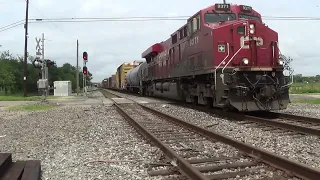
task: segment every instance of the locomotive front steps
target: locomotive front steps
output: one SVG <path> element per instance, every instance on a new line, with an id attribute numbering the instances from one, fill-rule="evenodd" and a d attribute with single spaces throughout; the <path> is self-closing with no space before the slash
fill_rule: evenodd
<path id="1" fill-rule="evenodd" d="M 41 172 L 41 163 L 39 160 L 35 160 L 19 161 L 13 162 L 11 153 L 0 153 L 0 180 L 40 180 Z"/>

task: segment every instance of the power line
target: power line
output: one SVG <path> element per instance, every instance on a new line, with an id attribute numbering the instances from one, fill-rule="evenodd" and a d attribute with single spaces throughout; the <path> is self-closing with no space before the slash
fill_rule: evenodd
<path id="1" fill-rule="evenodd" d="M 14 23 L 11 23 L 11 24 L 1 27 L 0 29 L 3 29 L 13 25 L 12 26 L 15 25 L 15 24 L 20 23 L 21 24 L 21 22 L 24 22 L 24 20 L 21 20 Z M 23 23 L 22 23 L 23 24 Z"/>
<path id="2" fill-rule="evenodd" d="M 24 24 L 25 23 L 19 23 L 21 24 L 17 24 L 13 26 L 6 28 L 0 30 L 0 32 L 2 32 L 16 27 Z"/>
<path id="3" fill-rule="evenodd" d="M 51 21 L 50 23 L 53 25 L 62 32 L 70 36 L 74 36 L 72 35 L 71 35 L 68 33 L 67 33 L 60 28 L 58 27 L 60 26 L 58 26 L 54 23 Z M 48 18 L 35 6 L 30 3 L 32 7 L 33 6 L 44 18 L 48 19 L 50 18 Z M 30 20 L 32 20 L 31 18 Z"/>
<path id="4" fill-rule="evenodd" d="M 42 19 L 37 19 L 40 20 L 44 20 L 42 21 L 49 20 L 113 20 L 130 19 L 155 19 L 153 20 L 162 19 L 169 19 L 167 20 L 174 19 L 180 19 L 182 18 L 187 19 L 191 17 L 192 16 L 134 16 L 130 17 L 96 17 L 84 18 L 70 17 L 60 18 Z M 320 17 L 304 17 L 286 16 L 262 16 L 262 18 L 273 19 L 312 19 L 320 19 Z"/>
<path id="5" fill-rule="evenodd" d="M 38 23 L 55 22 L 75 22 L 73 23 L 80 22 L 106 22 L 110 21 L 115 22 L 123 22 L 121 21 L 129 22 L 146 21 L 159 21 L 176 20 L 187 20 L 185 19 L 97 19 L 95 20 L 74 20 L 76 21 L 68 20 L 46 20 L 44 21 L 40 20 L 32 22 L 30 23 Z"/>
<path id="6" fill-rule="evenodd" d="M 188 19 L 182 17 L 190 17 L 188 16 L 169 16 L 167 17 L 113 17 L 105 18 L 101 17 L 95 18 L 54 18 L 48 19 L 50 18 L 40 19 L 41 18 L 33 19 L 29 19 L 30 23 L 52 23 L 55 27 L 60 28 L 53 22 L 58 23 L 70 23 L 91 22 L 109 22 L 107 21 L 116 22 L 129 22 L 150 21 L 166 21 L 170 20 L 175 21 L 184 21 Z M 306 21 L 315 21 L 320 20 L 320 17 L 292 17 L 286 16 L 282 17 L 270 16 L 262 16 L 263 20 L 275 20 Z M 20 25 L 24 24 L 25 23 L 20 23 L 24 21 L 25 20 L 23 20 L 1 27 L 0 28 L 0 32 L 2 32 L 11 29 Z M 69 34 L 59 29 L 63 32 L 69 35 Z"/>

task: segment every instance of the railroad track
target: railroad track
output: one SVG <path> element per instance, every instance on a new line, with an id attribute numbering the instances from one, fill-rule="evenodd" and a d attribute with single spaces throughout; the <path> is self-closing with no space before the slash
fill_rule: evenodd
<path id="1" fill-rule="evenodd" d="M 280 135 L 296 135 L 300 136 L 303 135 L 307 135 L 320 136 L 320 119 L 309 117 L 299 116 L 282 113 L 269 112 L 243 113 L 239 113 L 225 112 L 220 109 L 208 108 L 200 106 L 180 105 L 186 107 L 187 107 L 201 111 L 217 115 L 223 118 L 229 118 L 227 119 L 238 121 L 238 123 L 243 124 L 249 125 L 249 127 L 256 127 L 260 128 L 265 131 L 269 131 L 273 133 L 276 133 Z"/>
<path id="2" fill-rule="evenodd" d="M 281 136 L 288 135 L 296 136 L 307 135 L 320 136 L 320 119 L 316 118 L 301 116 L 293 115 L 289 114 L 272 112 L 242 113 L 237 113 L 225 112 L 220 109 L 216 109 L 182 103 L 175 101 L 173 102 L 177 102 L 179 106 L 195 109 L 200 111 L 217 115 L 223 118 L 227 118 L 233 120 L 239 121 L 238 123 L 246 125 L 250 127 L 257 127 L 265 131 L 269 131 L 277 134 Z M 129 95 L 133 95 L 132 93 L 128 93 Z"/>
<path id="3" fill-rule="evenodd" d="M 273 125 L 276 127 L 281 127 L 290 131 L 291 131 L 291 134 L 296 134 L 296 133 L 313 135 L 318 136 L 320 136 L 320 119 L 311 117 L 293 115 L 289 114 L 272 112 L 262 112 L 260 113 L 250 113 L 249 116 L 251 119 L 250 115 L 254 117 L 258 120 L 262 118 L 262 120 L 263 120 L 271 125 Z"/>
<path id="4" fill-rule="evenodd" d="M 150 175 L 162 175 L 181 174 L 193 179 L 221 179 L 251 175 L 263 176 L 269 172 L 276 172 L 276 168 L 284 171 L 278 177 L 273 177 L 269 179 L 276 179 L 280 178 L 287 179 L 293 175 L 302 179 L 317 179 L 320 174 L 318 170 L 306 166 L 279 156 L 243 143 L 229 138 L 225 136 L 208 130 L 147 107 L 137 103 L 129 104 L 118 104 L 114 101 L 117 109 L 125 118 L 131 124 L 145 137 L 161 149 L 169 161 L 165 162 L 159 164 L 169 168 L 165 169 L 148 171 Z M 213 150 L 218 147 L 222 149 L 215 152 L 211 152 L 205 149 L 202 142 L 211 143 L 209 149 Z M 231 156 L 225 156 L 225 151 L 232 151 Z M 222 142 L 224 146 L 231 146 L 228 148 L 221 148 Z M 202 146 L 197 145 L 197 143 L 202 143 Z M 237 153 L 239 149 L 242 153 Z M 267 180 L 268 176 L 264 176 Z"/>

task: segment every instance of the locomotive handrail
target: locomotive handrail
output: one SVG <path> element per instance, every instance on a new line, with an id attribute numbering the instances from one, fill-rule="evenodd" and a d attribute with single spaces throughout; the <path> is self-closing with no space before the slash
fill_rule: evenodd
<path id="1" fill-rule="evenodd" d="M 281 86 L 281 89 L 285 87 L 290 86 L 293 84 L 293 72 L 291 75 L 291 82 L 285 85 Z"/>
<path id="2" fill-rule="evenodd" d="M 228 62 L 224 67 L 222 70 L 221 75 L 224 76 L 223 73 L 224 75 L 224 70 L 227 66 L 233 59 L 242 49 L 245 45 L 245 42 L 244 45 L 242 45 L 236 53 L 232 56 Z M 224 78 L 220 77 L 222 78 L 222 82 L 225 86 L 227 84 L 224 82 Z"/>
<path id="3" fill-rule="evenodd" d="M 215 69 L 215 75 L 214 73 L 215 79 L 215 90 L 216 88 L 217 80 L 216 79 L 217 73 L 217 69 L 223 64 L 221 63 L 225 63 L 223 62 L 228 58 L 230 54 L 229 43 L 227 43 L 227 49 L 228 53 L 227 56 L 222 60 L 224 61 L 221 61 L 217 67 Z"/>
<path id="4" fill-rule="evenodd" d="M 285 85 L 281 86 L 281 89 L 285 87 L 291 86 L 293 83 L 294 82 L 293 77 L 293 72 L 292 70 L 290 77 L 291 75 L 291 83 L 289 83 Z M 280 49 L 278 45 L 278 41 L 274 41 L 277 43 L 277 46 L 276 46 L 279 51 L 280 54 L 282 54 Z"/>

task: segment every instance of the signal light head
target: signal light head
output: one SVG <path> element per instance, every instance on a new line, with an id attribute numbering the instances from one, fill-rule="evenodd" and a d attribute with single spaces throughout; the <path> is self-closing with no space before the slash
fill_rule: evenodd
<path id="1" fill-rule="evenodd" d="M 88 56 L 87 52 L 83 52 L 83 58 L 86 62 L 88 60 Z"/>
<path id="2" fill-rule="evenodd" d="M 56 63 L 50 60 L 46 60 L 47 66 L 48 67 L 52 66 Z"/>
<path id="3" fill-rule="evenodd" d="M 87 68 L 85 65 L 83 68 L 83 74 L 86 75 L 88 73 Z"/>
<path id="4" fill-rule="evenodd" d="M 35 68 L 40 68 L 38 69 L 42 68 L 42 62 L 39 58 L 35 58 L 32 62 L 32 63 Z"/>

